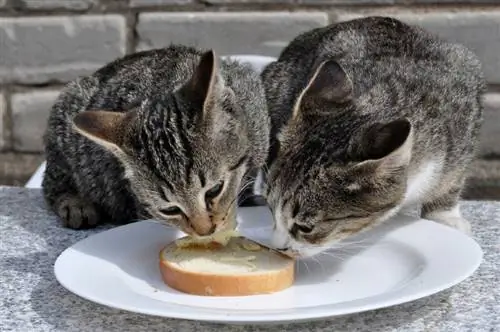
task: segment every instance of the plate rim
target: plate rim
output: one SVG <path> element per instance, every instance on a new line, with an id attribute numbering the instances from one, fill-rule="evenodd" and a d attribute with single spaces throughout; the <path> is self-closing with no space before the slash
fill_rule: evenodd
<path id="1" fill-rule="evenodd" d="M 480 245 L 472 238 L 450 227 L 422 218 L 414 218 L 414 224 L 421 223 L 434 227 L 446 232 L 453 232 L 464 241 L 468 242 L 468 246 L 474 250 L 475 260 L 459 275 L 444 282 L 440 282 L 439 285 L 418 291 L 413 291 L 408 295 L 396 296 L 392 293 L 401 293 L 401 288 L 391 291 L 364 298 L 341 302 L 342 306 L 338 307 L 340 303 L 327 304 L 319 306 L 291 309 L 276 309 L 264 314 L 262 312 L 256 313 L 243 310 L 235 314 L 226 314 L 220 309 L 212 309 L 181 304 L 164 302 L 155 298 L 147 297 L 148 301 L 161 302 L 164 310 L 160 311 L 156 309 L 136 307 L 128 303 L 123 305 L 92 294 L 66 284 L 60 265 L 65 263 L 64 260 L 75 251 L 74 247 L 83 245 L 92 238 L 103 236 L 107 236 L 118 229 L 128 227 L 141 227 L 141 225 L 152 221 L 141 221 L 105 230 L 87 237 L 78 241 L 67 248 L 58 255 L 53 268 L 55 277 L 59 284 L 68 291 L 88 301 L 120 310 L 152 316 L 193 321 L 238 324 L 250 323 L 255 324 L 276 324 L 290 322 L 298 322 L 311 321 L 391 307 L 433 295 L 459 284 L 476 272 L 484 258 L 484 253 Z M 168 307 L 181 308 L 192 308 L 196 309 L 196 315 L 189 311 L 181 310 L 170 311 Z M 355 303 L 365 301 L 371 299 L 369 303 L 362 305 Z M 297 317 L 297 310 L 303 312 Z M 136 293 L 137 296 L 145 297 L 147 296 Z M 375 300 L 381 296 L 382 300 Z M 400 228 L 410 226 L 406 225 Z"/>

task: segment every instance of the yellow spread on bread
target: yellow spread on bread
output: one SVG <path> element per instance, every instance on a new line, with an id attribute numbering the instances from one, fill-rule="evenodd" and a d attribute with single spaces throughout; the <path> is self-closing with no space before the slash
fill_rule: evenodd
<path id="1" fill-rule="evenodd" d="M 230 231 L 220 232 L 210 236 L 194 238 L 196 237 L 185 237 L 175 241 L 176 247 L 175 251 L 179 254 L 184 250 L 191 248 L 196 249 L 214 250 L 213 255 L 221 262 L 241 264 L 251 268 L 252 270 L 256 270 L 257 266 L 251 262 L 257 258 L 253 255 L 244 256 L 218 257 L 216 249 L 213 245 L 218 244 L 223 247 L 227 246 L 232 238 L 241 237 L 241 235 L 235 230 L 228 230 Z M 252 241 L 242 238 L 240 242 L 229 248 L 235 252 L 247 251 L 248 252 L 255 252 L 263 249 L 260 245 Z M 203 264 L 200 260 L 197 264 Z"/>
<path id="2" fill-rule="evenodd" d="M 218 243 L 222 245 L 222 246 L 226 246 L 229 242 L 231 238 L 241 236 L 236 230 L 230 230 L 228 231 L 219 232 L 209 236 L 199 237 L 187 237 L 176 240 L 176 246 L 179 248 L 186 248 L 192 246 L 200 246 L 207 245 L 211 243 Z"/>

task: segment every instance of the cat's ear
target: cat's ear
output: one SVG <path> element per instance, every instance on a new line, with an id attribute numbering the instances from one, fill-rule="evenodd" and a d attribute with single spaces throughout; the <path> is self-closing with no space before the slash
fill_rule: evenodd
<path id="1" fill-rule="evenodd" d="M 299 115 L 304 110 L 309 108 L 314 109 L 314 102 L 319 101 L 342 104 L 348 101 L 351 99 L 353 90 L 353 83 L 339 63 L 334 60 L 328 60 L 320 63 L 309 81 L 306 87 L 299 96 L 295 104 L 293 115 L 295 117 Z M 308 107 L 308 103 L 312 103 L 311 107 Z"/>
<path id="2" fill-rule="evenodd" d="M 205 115 L 211 109 L 212 109 L 223 84 L 219 72 L 219 66 L 216 54 L 213 50 L 211 50 L 204 53 L 201 57 L 192 77 L 190 79 L 181 89 L 191 100 L 199 104 L 202 108 Z"/>
<path id="3" fill-rule="evenodd" d="M 413 129 L 411 123 L 406 119 L 399 119 L 383 124 L 374 124 L 362 133 L 361 138 L 354 145 L 356 157 L 365 160 L 357 165 L 359 167 L 375 167 L 378 172 L 386 173 L 406 167 L 409 163 L 411 159 L 413 142 Z"/>
<path id="4" fill-rule="evenodd" d="M 136 111 L 121 112 L 99 111 L 85 111 L 76 115 L 73 119 L 73 126 L 75 130 L 84 136 L 106 148 L 113 152 L 122 151 L 126 142 L 128 130 L 134 120 L 136 115 Z"/>

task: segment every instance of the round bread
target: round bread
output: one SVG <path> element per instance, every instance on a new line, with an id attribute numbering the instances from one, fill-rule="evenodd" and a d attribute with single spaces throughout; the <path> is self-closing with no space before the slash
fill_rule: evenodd
<path id="1" fill-rule="evenodd" d="M 294 260 L 242 237 L 232 237 L 225 246 L 215 243 L 202 245 L 178 246 L 175 241 L 166 246 L 160 253 L 160 268 L 163 280 L 167 285 L 179 291 L 190 294 L 208 296 L 242 296 L 272 293 L 286 289 L 293 284 L 295 275 Z"/>

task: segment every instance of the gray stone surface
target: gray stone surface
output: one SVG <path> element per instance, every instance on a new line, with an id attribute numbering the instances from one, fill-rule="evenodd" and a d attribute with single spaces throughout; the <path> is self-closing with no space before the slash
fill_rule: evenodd
<path id="1" fill-rule="evenodd" d="M 6 145 L 6 134 L 7 130 L 5 121 L 6 115 L 6 109 L 7 105 L 6 100 L 4 95 L 0 90 L 0 151 L 4 149 Z"/>
<path id="2" fill-rule="evenodd" d="M 408 4 L 498 4 L 498 0 L 394 0 L 397 2 L 395 3 Z"/>
<path id="3" fill-rule="evenodd" d="M 7 7 L 7 0 L 0 0 L 0 9 L 3 8 Z"/>
<path id="4" fill-rule="evenodd" d="M 22 8 L 38 10 L 44 9 L 45 10 L 57 9 L 80 10 L 85 10 L 90 8 L 99 1 L 97 0 L 15 0 L 15 8 Z"/>
<path id="5" fill-rule="evenodd" d="M 125 18 L 119 15 L 87 15 L 85 16 L 72 16 L 22 17 L 18 18 L 8 17 L 0 18 L 0 38 L 3 44 L 0 48 L 0 83 L 11 81 L 26 83 L 41 83 L 53 80 L 64 81 L 72 80 L 78 75 L 88 74 L 112 60 L 125 54 L 126 32 Z"/>
<path id="6" fill-rule="evenodd" d="M 488 93 L 485 95 L 484 104 L 485 108 L 484 113 L 484 119 L 482 127 L 481 136 L 480 154 L 484 156 L 500 156 L 500 93 Z"/>
<path id="7" fill-rule="evenodd" d="M 204 2 L 212 4 L 228 4 L 226 5 L 235 4 L 285 4 L 287 3 L 290 4 L 295 2 L 295 0 L 204 0 Z"/>
<path id="8" fill-rule="evenodd" d="M 298 4 L 309 5 L 352 5 L 356 6 L 363 5 L 389 5 L 394 4 L 396 0 L 298 0 Z"/>
<path id="9" fill-rule="evenodd" d="M 129 4 L 130 4 L 131 7 L 149 7 L 153 6 L 170 5 L 181 5 L 193 3 L 193 0 L 130 0 Z"/>
<path id="10" fill-rule="evenodd" d="M 483 67 L 487 80 L 491 83 L 500 84 L 500 12 L 490 11 L 463 11 L 453 12 L 449 12 L 430 12 L 424 13 L 420 12 L 408 13 L 384 14 L 377 12 L 377 15 L 388 15 L 396 17 L 406 22 L 419 25 L 447 40 L 464 44 L 477 54 L 483 63 Z M 331 17 L 336 21 L 343 21 L 367 15 L 371 13 L 359 14 L 348 13 L 342 14 L 335 14 Z"/>
<path id="11" fill-rule="evenodd" d="M 4 152 L 0 154 L 0 185 L 8 185 L 23 186 L 33 174 L 41 163 L 43 162 L 44 158 L 43 154 L 21 153 Z M 0 331 L 3 331 L 1 325 L 0 327 Z"/>
<path id="12" fill-rule="evenodd" d="M 500 201 L 500 160 L 490 159 L 492 160 L 476 160 L 471 168 L 467 182 L 462 195 L 463 199 L 486 200 L 495 200 Z"/>
<path id="13" fill-rule="evenodd" d="M 287 43 L 301 32 L 327 24 L 328 19 L 326 13 L 310 12 L 254 12 L 220 13 L 192 12 L 188 13 L 150 13 L 140 14 L 137 29 L 139 40 L 138 50 L 142 50 L 150 48 L 163 47 L 171 43 L 180 43 L 205 48 L 213 48 L 220 54 L 258 54 L 276 56 Z"/>
<path id="14" fill-rule="evenodd" d="M 43 150 L 43 142 L 42 138 L 46 128 L 46 123 L 52 106 L 60 91 L 31 91 L 33 92 L 18 93 L 11 95 L 12 115 L 12 126 L 13 146 L 15 150 L 26 152 L 38 152 Z"/>
<path id="15" fill-rule="evenodd" d="M 235 4 L 270 3 L 276 3 L 274 4 L 283 3 L 297 3 L 303 5 L 362 5 L 385 4 L 393 4 L 395 0 L 204 0 L 204 2 L 215 4 Z"/>
<path id="16" fill-rule="evenodd" d="M 105 226 L 95 230 L 76 231 L 62 228 L 54 215 L 47 211 L 40 190 L 17 188 L 0 187 L 0 233 L 2 237 L 0 244 L 0 279 L 2 283 L 0 290 L 0 331 L 83 331 L 111 331 L 123 331 L 172 332 L 183 331 L 228 332 L 244 331 L 261 332 L 286 331 L 305 332 L 358 331 L 382 332 L 461 331 L 497 331 L 500 324 L 500 294 L 499 281 L 500 252 L 498 239 L 500 235 L 500 202 L 463 202 L 462 210 L 473 226 L 473 236 L 484 250 L 484 259 L 477 271 L 463 282 L 446 291 L 412 302 L 384 309 L 300 324 L 276 325 L 268 326 L 250 325 L 236 326 L 160 318 L 117 310 L 85 300 L 65 290 L 55 279 L 53 269 L 54 262 L 61 252 L 78 241 L 109 228 Z"/>

